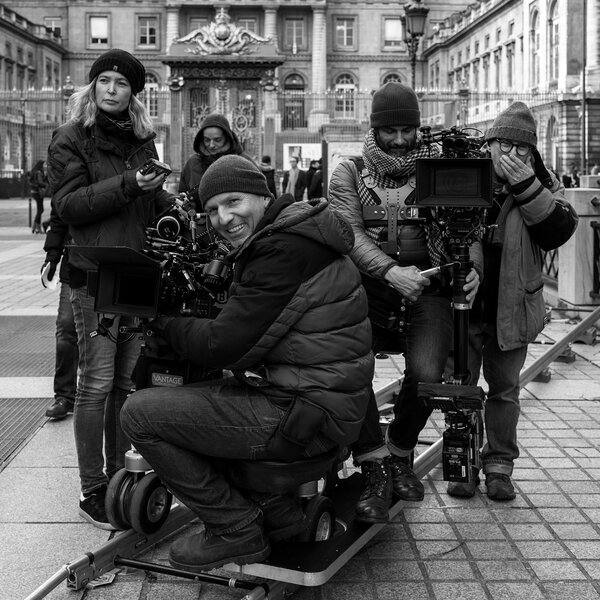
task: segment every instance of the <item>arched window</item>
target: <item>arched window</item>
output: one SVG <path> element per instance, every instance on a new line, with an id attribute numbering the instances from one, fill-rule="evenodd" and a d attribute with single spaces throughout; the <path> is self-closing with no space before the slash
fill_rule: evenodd
<path id="1" fill-rule="evenodd" d="M 402 80 L 399 74 L 395 73 L 390 73 L 383 78 L 382 85 L 383 85 L 389 82 L 402 82 Z"/>
<path id="2" fill-rule="evenodd" d="M 353 76 L 347 73 L 345 73 L 338 76 L 335 81 L 334 87 L 336 100 L 335 101 L 335 118 L 354 118 L 355 104 L 356 84 Z"/>
<path id="3" fill-rule="evenodd" d="M 147 71 L 145 79 L 145 85 L 143 98 L 140 98 L 146 107 L 151 117 L 158 117 L 158 93 L 159 85 L 157 76 Z"/>
<path id="4" fill-rule="evenodd" d="M 538 87 L 540 80 L 540 40 L 539 23 L 540 21 L 538 9 L 534 9 L 531 14 L 530 39 L 530 87 Z"/>
<path id="5" fill-rule="evenodd" d="M 558 2 L 556 1 L 550 6 L 548 24 L 548 51 L 549 79 L 554 80 L 558 79 L 559 69 L 559 41 L 560 43 L 559 32 Z"/>
<path id="6" fill-rule="evenodd" d="M 285 97 L 284 112 L 284 129 L 290 128 L 293 129 L 305 127 L 305 101 L 304 94 L 306 87 L 306 83 L 301 75 L 294 73 L 285 77 L 284 82 Z"/>

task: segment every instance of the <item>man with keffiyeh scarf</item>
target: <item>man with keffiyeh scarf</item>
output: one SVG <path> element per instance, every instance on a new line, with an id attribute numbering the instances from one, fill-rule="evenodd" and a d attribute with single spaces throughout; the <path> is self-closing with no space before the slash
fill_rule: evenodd
<path id="1" fill-rule="evenodd" d="M 355 236 L 355 244 L 350 256 L 361 271 L 369 299 L 373 333 L 373 351 L 400 345 L 405 357 L 405 376 L 394 410 L 394 420 L 388 427 L 385 442 L 381 432 L 377 407 L 373 393 L 359 440 L 352 447 L 354 459 L 361 467 L 366 484 L 356 508 L 356 519 L 366 522 L 386 522 L 392 497 L 410 501 L 422 501 L 425 487 L 412 470 L 413 450 L 432 411 L 417 399 L 417 383 L 422 382 L 440 382 L 452 342 L 451 282 L 444 276 L 424 277 L 420 271 L 449 262 L 442 237 L 435 223 L 424 218 L 423 209 L 411 206 L 414 194 L 416 162 L 419 158 L 437 156 L 435 150 L 422 145 L 419 132 L 420 112 L 415 91 L 399 82 L 389 82 L 374 93 L 370 120 L 371 128 L 366 135 L 361 158 L 342 162 L 334 169 L 329 186 L 329 197 L 332 209 L 337 211 L 351 223 Z M 472 248 L 472 258 L 477 268 L 469 271 L 464 288 L 468 301 L 473 301 L 479 284 L 481 258 L 478 246 Z M 374 308 L 388 303 L 397 317 L 393 322 L 379 319 Z"/>

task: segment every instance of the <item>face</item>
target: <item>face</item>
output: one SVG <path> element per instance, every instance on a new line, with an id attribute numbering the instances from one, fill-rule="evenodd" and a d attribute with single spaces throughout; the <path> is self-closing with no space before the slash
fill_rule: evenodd
<path id="1" fill-rule="evenodd" d="M 532 165 L 532 150 L 531 146 L 514 140 L 504 139 L 495 139 L 488 142 L 488 146 L 493 163 L 494 170 L 497 176 L 503 179 L 506 178 L 501 166 L 500 158 L 504 155 L 511 154 L 523 162 Z"/>
<path id="2" fill-rule="evenodd" d="M 206 203 L 204 208 L 210 219 L 211 223 L 215 230 L 235 248 L 239 247 L 253 233 L 264 214 L 269 201 L 268 197 L 242 192 L 224 192 L 209 199 Z"/>
<path id="3" fill-rule="evenodd" d="M 117 115 L 127 111 L 132 93 L 132 90 L 129 82 L 123 75 L 113 71 L 104 71 L 98 75 L 96 82 L 95 91 L 96 102 L 99 108 L 109 114 Z"/>
<path id="4" fill-rule="evenodd" d="M 400 126 L 388 126 L 376 128 L 375 133 L 378 146 L 386 153 L 391 156 L 397 157 L 401 157 L 405 155 L 416 147 L 417 137 L 417 128 L 413 126 Z"/>
<path id="5" fill-rule="evenodd" d="M 290 168 L 292 168 L 293 169 L 297 167 L 298 161 L 296 158 L 291 157 L 289 160 Z"/>
<path id="6" fill-rule="evenodd" d="M 229 148 L 229 142 L 223 130 L 219 127 L 208 127 L 203 130 L 203 143 L 209 154 L 216 154 L 225 151 Z"/>

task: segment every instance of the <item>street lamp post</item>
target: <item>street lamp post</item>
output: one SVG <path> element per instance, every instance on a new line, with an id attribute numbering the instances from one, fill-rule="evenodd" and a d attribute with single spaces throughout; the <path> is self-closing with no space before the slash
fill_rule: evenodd
<path id="1" fill-rule="evenodd" d="M 401 20 L 403 31 L 403 39 L 407 45 L 409 54 L 411 61 L 411 80 L 413 89 L 415 88 L 416 80 L 416 59 L 420 38 L 424 35 L 426 20 L 429 10 L 420 0 L 412 0 L 404 6 L 404 15 Z"/>

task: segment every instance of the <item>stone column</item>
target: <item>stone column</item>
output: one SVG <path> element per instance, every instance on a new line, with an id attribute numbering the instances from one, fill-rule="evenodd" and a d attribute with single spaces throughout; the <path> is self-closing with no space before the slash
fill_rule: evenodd
<path id="1" fill-rule="evenodd" d="M 277 28 L 277 7 L 273 8 L 264 8 L 264 37 L 271 38 L 276 49 L 278 49 Z"/>
<path id="2" fill-rule="evenodd" d="M 317 131 L 325 123 L 329 122 L 329 117 L 326 111 L 325 92 L 327 88 L 327 26 L 325 12 L 325 7 L 313 7 L 312 52 L 312 91 L 315 95 L 313 99 L 313 106 L 309 110 L 308 127 L 310 131 Z"/>
<path id="3" fill-rule="evenodd" d="M 179 8 L 170 6 L 165 10 L 167 11 L 166 32 L 166 52 L 168 53 L 174 39 L 180 37 L 179 30 Z"/>

